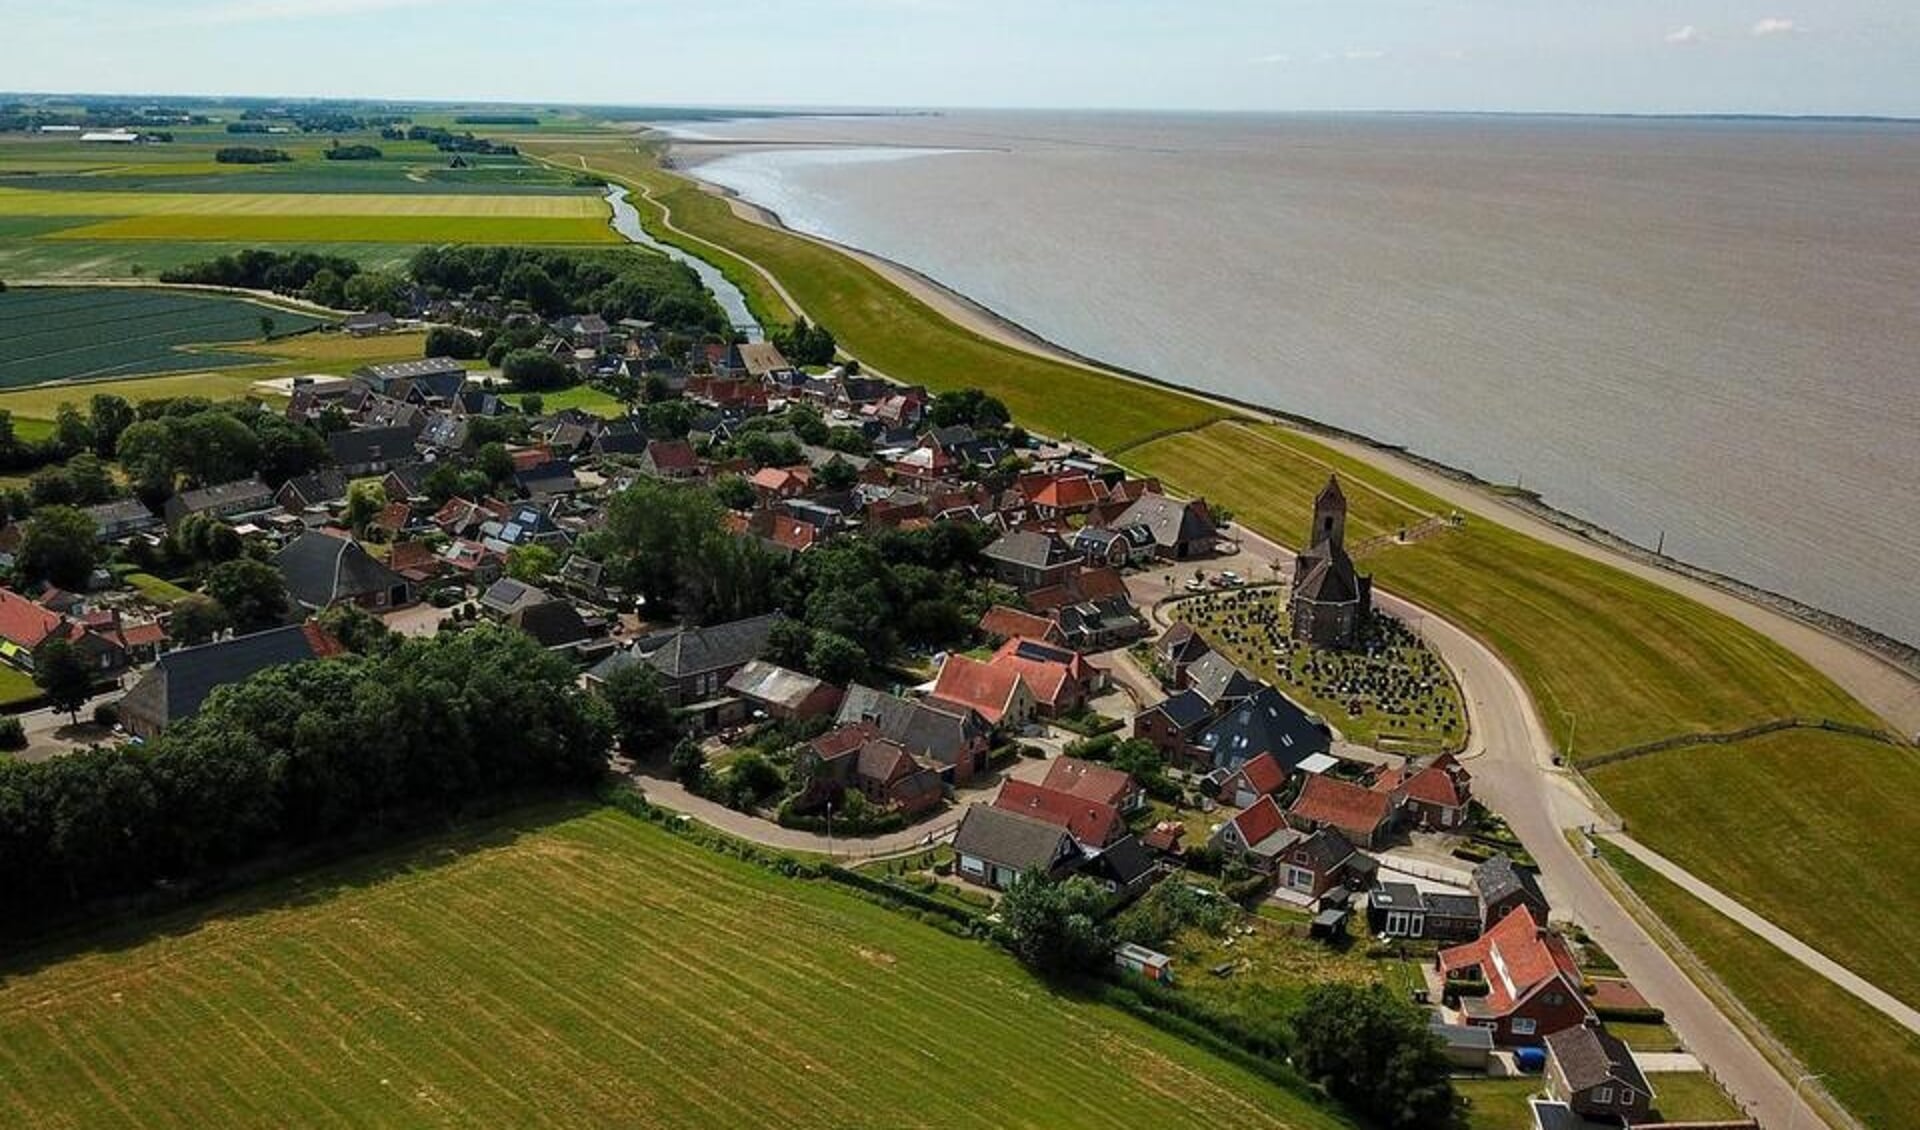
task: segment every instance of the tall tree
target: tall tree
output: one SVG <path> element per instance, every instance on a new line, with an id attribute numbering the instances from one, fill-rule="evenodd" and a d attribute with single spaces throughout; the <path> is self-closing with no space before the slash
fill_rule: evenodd
<path id="1" fill-rule="evenodd" d="M 17 568 L 29 579 L 48 581 L 63 588 L 83 589 L 98 560 L 97 530 L 94 521 L 83 511 L 67 506 L 50 506 L 37 509 L 28 524 L 16 559 Z"/>
<path id="2" fill-rule="evenodd" d="M 95 453 L 105 460 L 115 456 L 121 434 L 135 421 L 134 410 L 125 398 L 111 394 L 96 394 L 90 399 L 89 418 L 93 435 Z"/>
<path id="3" fill-rule="evenodd" d="M 216 566 L 207 576 L 206 591 L 227 613 L 237 630 L 248 632 L 270 627 L 280 622 L 286 614 L 288 605 L 284 581 L 279 571 L 265 562 L 243 557 Z"/>
<path id="4" fill-rule="evenodd" d="M 1294 1015 L 1292 1060 L 1305 1076 L 1325 1087 L 1328 1093 L 1377 1125 L 1395 1130 L 1450 1130 L 1464 1125 L 1464 1107 L 1450 1084 L 1450 1064 L 1420 1011 L 1394 997 L 1384 986 L 1325 983 L 1311 987 Z"/>
<path id="5" fill-rule="evenodd" d="M 653 668 L 637 662 L 619 669 L 603 683 L 602 693 L 612 712 L 616 736 L 623 750 L 633 758 L 652 758 L 664 751 L 679 733 L 668 699 Z"/>
<path id="6" fill-rule="evenodd" d="M 69 713 L 71 719 L 77 723 L 78 710 L 91 698 L 94 683 L 93 670 L 84 657 L 66 638 L 56 635 L 43 642 L 34 652 L 34 680 L 46 697 L 51 708 Z"/>

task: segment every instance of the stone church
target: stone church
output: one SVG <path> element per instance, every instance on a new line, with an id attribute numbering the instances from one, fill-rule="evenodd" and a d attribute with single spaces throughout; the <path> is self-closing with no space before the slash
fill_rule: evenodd
<path id="1" fill-rule="evenodd" d="M 1334 475 L 1316 498 L 1309 548 L 1295 557 L 1290 605 L 1292 638 L 1323 647 L 1352 648 L 1357 644 L 1362 626 L 1371 611 L 1371 578 L 1358 573 L 1343 544 L 1348 505 Z"/>

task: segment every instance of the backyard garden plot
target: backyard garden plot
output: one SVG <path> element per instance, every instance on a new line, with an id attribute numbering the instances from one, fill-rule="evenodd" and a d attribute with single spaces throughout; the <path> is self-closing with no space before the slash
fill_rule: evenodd
<path id="1" fill-rule="evenodd" d="M 182 346 L 242 342 L 261 337 L 261 317 L 272 317 L 276 333 L 299 332 L 321 324 L 319 319 L 231 297 L 135 289 L 16 289 L 0 294 L 0 388 L 49 381 L 183 371 L 253 363 L 263 358 L 238 352 L 185 352 Z"/>
<path id="2" fill-rule="evenodd" d="M 712 853 L 612 809 L 545 808 L 44 953 L 12 957 L 0 995 L 0 1122 L 10 1127 L 274 1125 L 739 1126 L 1327 1127 L 1345 1125 L 1332 1113 L 1104 1006 L 1053 993 L 1006 956 L 818 882 L 789 880 Z"/>

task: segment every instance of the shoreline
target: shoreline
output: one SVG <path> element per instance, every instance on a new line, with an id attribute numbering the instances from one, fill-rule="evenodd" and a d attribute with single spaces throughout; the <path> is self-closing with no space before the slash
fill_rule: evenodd
<path id="1" fill-rule="evenodd" d="M 788 227 L 775 211 L 698 176 L 698 166 L 669 160 L 668 167 L 693 179 L 702 190 L 725 199 L 739 217 L 829 247 L 865 265 L 961 327 L 997 343 L 1111 377 L 1175 390 L 1263 420 L 1295 428 L 1457 505 L 1498 504 L 1522 532 L 1645 577 L 1736 618 L 1806 658 L 1908 736 L 1920 733 L 1920 648 L 1808 603 L 1647 548 L 1530 493 L 1516 494 L 1467 471 L 1395 445 L 1284 410 L 1186 386 L 1104 362 L 1056 343 L 930 276 L 879 254 Z"/>

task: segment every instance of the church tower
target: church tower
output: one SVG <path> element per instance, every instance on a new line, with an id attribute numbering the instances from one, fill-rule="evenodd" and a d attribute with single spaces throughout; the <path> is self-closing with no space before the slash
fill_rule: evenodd
<path id="1" fill-rule="evenodd" d="M 1337 476 L 1330 476 L 1328 482 L 1316 498 L 1312 532 L 1307 545 L 1317 548 L 1325 543 L 1336 550 L 1344 550 L 1344 532 L 1347 515 L 1347 503 L 1337 481 Z"/>

